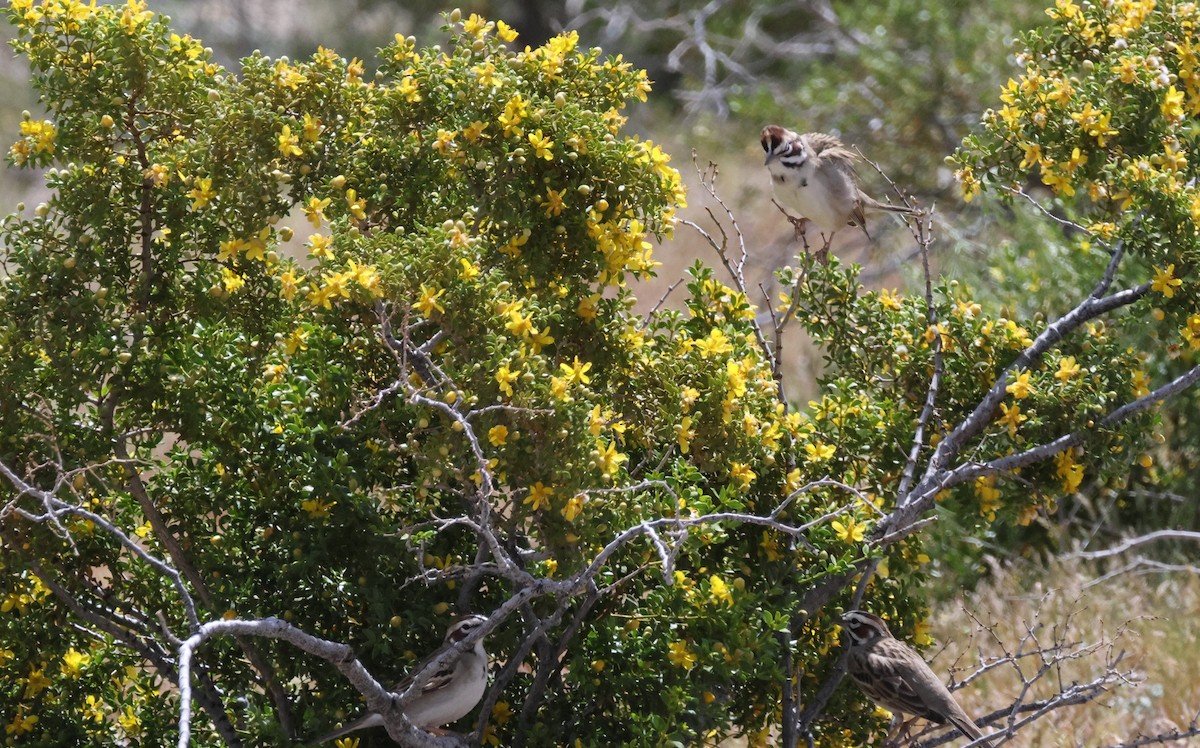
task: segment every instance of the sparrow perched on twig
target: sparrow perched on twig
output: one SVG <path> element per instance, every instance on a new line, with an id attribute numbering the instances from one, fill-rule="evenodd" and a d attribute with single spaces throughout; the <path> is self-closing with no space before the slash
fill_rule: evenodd
<path id="1" fill-rule="evenodd" d="M 919 210 L 905 206 L 880 203 L 862 191 L 854 167 L 857 156 L 833 136 L 821 133 L 798 134 L 777 125 L 768 125 L 762 129 L 761 143 L 766 155 L 765 164 L 771 176 L 775 199 L 784 209 L 797 212 L 798 217 L 788 216 L 802 235 L 806 222 L 811 222 L 824 236 L 824 246 L 818 255 L 823 258 L 828 250 L 834 233 L 845 225 L 858 226 L 870 240 L 865 224 L 865 212 L 882 211 L 917 216 Z"/>
<path id="2" fill-rule="evenodd" d="M 893 637 L 884 621 L 876 615 L 860 610 L 851 610 L 843 615 L 839 621 L 849 636 L 850 646 L 847 670 L 862 692 L 876 704 L 894 713 L 914 715 L 939 724 L 949 723 L 965 736 L 973 740 L 981 739 L 982 733 L 957 702 L 947 688 L 915 650 Z M 980 745 L 991 746 L 985 741 Z"/>
<path id="3" fill-rule="evenodd" d="M 442 666 L 428 678 L 418 694 L 411 697 L 403 706 L 404 715 L 416 726 L 427 731 L 437 731 L 441 726 L 455 722 L 471 711 L 481 699 L 486 689 L 488 673 L 488 657 L 480 638 L 474 646 Z M 448 647 L 458 643 L 489 620 L 483 616 L 472 615 L 455 622 L 446 633 L 443 647 L 426 658 L 411 670 L 413 674 L 420 673 L 428 663 Z M 311 742 L 312 746 L 328 742 L 362 729 L 384 725 L 384 719 L 379 713 L 369 713 Z M 403 693 L 413 681 L 411 675 L 393 689 L 396 694 Z"/>

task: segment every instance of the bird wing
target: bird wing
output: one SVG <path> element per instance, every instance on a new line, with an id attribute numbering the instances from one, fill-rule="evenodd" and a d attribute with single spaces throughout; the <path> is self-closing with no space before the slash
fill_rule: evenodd
<path id="1" fill-rule="evenodd" d="M 898 711 L 930 720 L 939 724 L 944 724 L 945 718 L 941 712 L 932 708 L 926 698 L 927 691 L 922 674 L 917 674 L 916 657 L 910 662 L 903 662 L 890 653 L 885 655 L 872 652 L 866 655 L 867 667 L 874 675 L 875 686 L 881 693 L 882 699 L 895 707 L 892 711 Z M 937 678 L 929 670 L 929 677 Z M 928 666 L 921 661 L 927 671 Z"/>
<path id="2" fill-rule="evenodd" d="M 437 668 L 428 678 L 422 686 L 421 693 L 425 693 L 442 688 L 452 677 L 456 667 L 459 656 L 454 656 Z M 427 668 L 430 663 L 444 652 L 452 644 L 440 648 L 424 658 L 416 665 L 410 669 L 409 674 L 392 689 L 394 693 L 400 694 L 409 688 L 416 676 Z"/>
<path id="3" fill-rule="evenodd" d="M 924 706 L 925 712 L 922 716 L 939 724 L 950 723 L 966 736 L 975 739 L 981 737 L 982 733 L 964 711 L 938 677 L 923 659 L 915 658 L 913 667 L 903 679 L 904 684 L 903 688 Z"/>

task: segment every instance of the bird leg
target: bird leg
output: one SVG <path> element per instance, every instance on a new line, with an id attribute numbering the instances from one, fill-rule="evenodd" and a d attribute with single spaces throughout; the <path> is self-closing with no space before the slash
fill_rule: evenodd
<path id="1" fill-rule="evenodd" d="M 793 226 L 795 239 L 801 242 L 806 254 L 811 253 L 811 248 L 807 240 L 806 231 L 811 222 L 809 218 L 801 217 L 797 218 L 788 213 L 786 209 L 775 200 L 771 200 Z M 833 234 L 825 235 L 822 231 L 821 236 L 824 244 L 815 254 L 816 259 L 823 265 L 828 265 L 828 254 L 831 244 Z"/>
<path id="2" fill-rule="evenodd" d="M 833 234 L 825 235 L 823 232 L 821 235 L 824 242 L 823 246 L 814 254 L 818 262 L 823 265 L 829 265 L 828 255 L 831 245 Z"/>
<path id="3" fill-rule="evenodd" d="M 890 724 L 888 733 L 883 743 L 884 748 L 897 748 L 907 742 L 910 737 L 911 728 L 916 719 L 915 717 L 907 720 L 900 714 L 894 714 Z"/>
<path id="4" fill-rule="evenodd" d="M 787 211 L 778 201 L 773 199 L 773 203 L 793 226 L 795 234 L 795 239 L 802 241 L 807 252 L 808 246 L 805 236 L 805 232 L 809 219 L 802 217 L 798 218 L 791 215 Z"/>

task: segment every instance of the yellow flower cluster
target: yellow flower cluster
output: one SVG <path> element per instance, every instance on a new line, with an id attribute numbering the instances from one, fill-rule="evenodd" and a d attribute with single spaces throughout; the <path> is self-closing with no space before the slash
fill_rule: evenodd
<path id="1" fill-rule="evenodd" d="M 1000 506 L 1000 492 L 996 487 L 996 477 L 992 475 L 977 477 L 974 486 L 975 493 L 979 501 L 979 514 L 990 522 L 994 522 L 996 518 L 996 512 Z"/>
<path id="2" fill-rule="evenodd" d="M 1181 336 L 1192 350 L 1200 350 L 1200 313 L 1190 315 L 1181 331 Z"/>
<path id="3" fill-rule="evenodd" d="M 1075 461 L 1073 450 L 1066 450 L 1055 455 L 1055 473 L 1062 481 L 1062 490 L 1068 495 L 1078 490 L 1084 475 L 1084 467 Z"/>
<path id="4" fill-rule="evenodd" d="M 626 271 L 637 279 L 649 275 L 658 264 L 651 259 L 652 246 L 645 238 L 645 226 L 639 219 L 633 218 L 625 220 L 605 220 L 595 209 L 588 213 L 587 226 L 588 235 L 596 242 L 597 248 L 603 256 L 605 263 L 600 276 L 600 282 L 605 285 L 623 285 Z"/>
<path id="5" fill-rule="evenodd" d="M 348 260 L 345 271 L 329 271 L 323 274 L 319 284 L 308 292 L 306 299 L 307 303 L 314 308 L 331 309 L 333 302 L 340 298 L 351 299 L 351 284 L 356 285 L 372 298 L 379 298 L 383 296 L 384 291 L 377 269 L 371 265 L 359 265 L 353 260 Z"/>

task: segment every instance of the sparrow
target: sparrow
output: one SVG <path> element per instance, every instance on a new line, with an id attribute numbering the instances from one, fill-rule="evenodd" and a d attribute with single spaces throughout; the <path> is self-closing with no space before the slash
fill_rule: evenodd
<path id="1" fill-rule="evenodd" d="M 824 235 L 825 243 L 820 255 L 827 253 L 834 233 L 845 225 L 858 226 L 870 240 L 865 224 L 865 212 L 882 211 L 916 216 L 921 211 L 905 206 L 880 203 L 862 191 L 854 167 L 857 157 L 834 136 L 821 133 L 798 134 L 777 125 L 768 125 L 762 129 L 761 143 L 766 155 L 765 164 L 771 176 L 774 195 L 781 208 L 799 213 L 799 219 L 789 217 L 802 235 L 806 221 L 810 222 Z"/>
<path id="2" fill-rule="evenodd" d="M 842 615 L 839 621 L 849 636 L 850 644 L 847 670 L 862 692 L 876 704 L 892 712 L 913 715 L 938 724 L 949 723 L 965 736 L 973 740 L 981 739 L 982 733 L 957 702 L 947 688 L 915 650 L 893 637 L 884 621 L 876 615 L 860 610 L 852 610 Z"/>
<path id="3" fill-rule="evenodd" d="M 485 693 L 489 666 L 487 654 L 481 639 L 476 641 L 474 646 L 442 666 L 430 676 L 418 693 L 410 697 L 403 707 L 404 714 L 414 725 L 426 731 L 435 732 L 442 726 L 458 721 L 475 707 Z M 470 615 L 456 622 L 446 631 L 443 647 L 426 658 L 411 671 L 414 675 L 421 672 L 428 663 L 448 647 L 455 645 L 489 620 L 481 615 Z M 314 746 L 331 741 L 362 729 L 384 725 L 383 716 L 377 713 L 368 713 L 336 730 L 330 732 L 309 744 Z M 413 681 L 411 675 L 392 689 L 395 694 L 403 693 Z"/>

